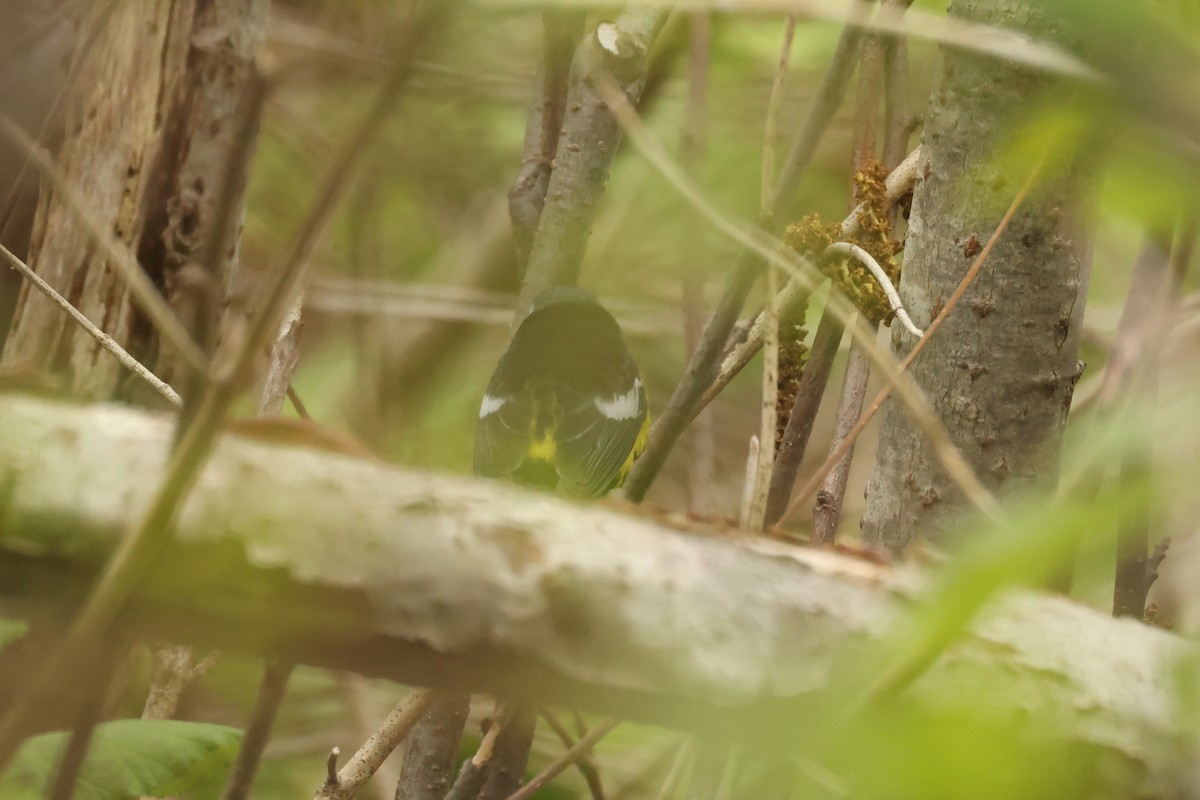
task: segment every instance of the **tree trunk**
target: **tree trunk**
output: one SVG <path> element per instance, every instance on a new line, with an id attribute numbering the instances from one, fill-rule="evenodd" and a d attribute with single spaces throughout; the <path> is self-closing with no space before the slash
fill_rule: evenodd
<path id="1" fill-rule="evenodd" d="M 8 116 L 32 138 L 44 133 L 42 143 L 55 150 L 61 139 L 61 115 L 52 115 L 56 102 L 66 83 L 66 65 L 70 55 L 75 11 L 64 9 L 59 0 L 7 0 L 4 7 L 4 24 L 0 26 L 0 63 L 4 67 L 0 79 L 0 112 Z M 35 171 L 26 167 L 22 154 L 9 142 L 0 140 L 0 243 L 22 259 L 27 259 L 30 236 L 38 200 L 38 178 Z M 0 349 L 6 339 L 22 280 L 16 270 L 0 269 Z"/>
<path id="2" fill-rule="evenodd" d="M 1070 231 L 1069 212 L 1078 208 L 1083 171 L 1079 163 L 1053 163 L 1053 156 L 972 286 L 910 369 L 952 438 L 987 486 L 1002 495 L 1053 487 L 1057 476 L 1062 430 L 1080 369 L 1078 345 L 1087 278 L 1081 239 Z M 924 163 L 915 193 L 900 292 L 907 308 L 927 325 L 949 298 L 1036 164 L 1002 162 L 1003 146 L 1030 106 L 1061 86 L 1046 74 L 949 47 L 944 52 L 939 85 L 934 92 L 923 140 Z M 871 546 L 899 551 L 915 538 L 946 536 L 965 503 L 900 404 L 890 399 L 882 415 L 878 456 L 868 486 L 862 538 Z M 1011 28 L 1037 37 L 1058 39 L 1061 26 L 1029 3 L 1012 0 L 954 0 L 949 12 L 960 18 Z M 893 346 L 902 356 L 916 341 L 899 326 L 893 326 Z"/>
<path id="3" fill-rule="evenodd" d="M 57 164 L 88 209 L 130 249 L 178 311 L 192 303 L 182 269 L 199 260 L 215 229 L 217 200 L 233 148 L 255 50 L 264 37 L 267 0 L 132 0 L 93 4 L 80 28 L 81 38 L 99 30 L 99 36 L 81 73 L 85 80 L 66 110 L 67 134 Z M 158 359 L 158 338 L 115 270 L 108 267 L 69 203 L 54 193 L 43 193 L 30 248 L 30 265 L 82 312 L 152 369 Z M 90 398 L 131 397 L 134 385 L 126 371 L 45 297 L 24 287 L 2 360 L 27 363 L 45 371 L 65 373 L 73 393 Z M 227 272 L 236 258 L 236 246 L 222 254 L 222 270 Z M 204 304 L 210 316 L 218 310 L 220 302 Z M 167 380 L 177 377 L 167 363 L 162 365 Z M 235 195 L 240 220 L 241 189 Z M 224 274 L 215 289 L 223 292 Z M 189 320 L 194 331 L 201 321 Z"/>

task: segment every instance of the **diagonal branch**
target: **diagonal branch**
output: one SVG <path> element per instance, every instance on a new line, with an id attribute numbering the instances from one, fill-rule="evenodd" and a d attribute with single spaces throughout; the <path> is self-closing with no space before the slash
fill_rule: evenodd
<path id="1" fill-rule="evenodd" d="M 635 502 L 641 501 L 682 433 L 706 402 L 700 400 L 720 373 L 719 363 L 734 325 L 764 262 L 760 254 L 747 249 L 731 273 L 705 328 L 704 333 L 667 405 L 652 428 L 645 450 L 635 463 L 622 490 L 626 497 Z M 833 60 L 823 78 L 803 123 L 791 145 L 767 214 L 757 224 L 768 233 L 775 228 L 774 217 L 802 179 L 816 147 L 843 99 L 861 47 L 862 34 L 857 20 L 843 29 Z"/>

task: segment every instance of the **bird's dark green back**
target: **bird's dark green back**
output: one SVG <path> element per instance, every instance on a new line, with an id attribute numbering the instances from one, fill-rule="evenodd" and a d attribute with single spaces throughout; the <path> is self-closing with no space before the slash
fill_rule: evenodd
<path id="1" fill-rule="evenodd" d="M 647 420 L 646 401 L 638 371 L 628 351 L 616 321 L 588 291 L 573 287 L 561 287 L 539 294 L 497 365 L 481 405 L 474 455 L 475 473 L 490 476 L 509 476 L 523 482 L 553 488 L 578 496 L 595 496 L 611 490 L 623 477 Z"/>

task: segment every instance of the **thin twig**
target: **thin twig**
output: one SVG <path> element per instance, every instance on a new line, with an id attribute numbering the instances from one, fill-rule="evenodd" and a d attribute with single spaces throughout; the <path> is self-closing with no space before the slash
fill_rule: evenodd
<path id="1" fill-rule="evenodd" d="M 899 371 L 905 372 L 964 295 L 989 257 L 996 244 L 1035 184 L 1040 171 L 1040 166 L 1033 171 L 1012 202 L 1009 208 L 954 292 L 906 357 L 899 364 Z M 812 496 L 828 472 L 853 446 L 854 442 L 896 387 L 894 375 L 887 375 L 887 383 L 846 436 L 840 447 L 830 455 L 799 492 L 794 495 L 787 510 L 781 518 L 781 524 L 793 516 L 804 502 Z"/>
<path id="2" fill-rule="evenodd" d="M 711 32 L 709 15 L 703 11 L 692 14 L 689 40 L 688 99 L 680 147 L 680 161 L 685 170 L 699 180 L 708 143 L 708 79 L 710 68 Z M 688 352 L 695 352 L 703 338 L 704 290 L 703 272 L 700 268 L 707 250 L 703 226 L 696 226 L 692 210 L 682 201 L 684 208 L 681 218 L 682 307 L 684 328 L 684 342 Z M 712 411 L 701 411 L 690 429 L 690 458 L 688 464 L 688 507 L 693 513 L 708 514 L 713 512 L 712 492 L 715 457 L 715 433 Z"/>
<path id="3" fill-rule="evenodd" d="M 830 308 L 824 308 L 812 347 L 803 366 L 803 373 L 787 417 L 780 443 L 780 450 L 775 469 L 772 474 L 765 523 L 774 524 L 786 508 L 810 439 L 815 419 L 825 395 L 832 368 L 844 330 Z M 851 197 L 857 197 L 859 177 L 866 165 L 874 156 L 881 78 L 880 72 L 881 49 L 878 37 L 872 33 L 861 48 L 858 88 L 855 99 L 855 118 L 852 136 L 851 157 Z M 866 207 L 866 200 L 851 212 L 874 215 L 875 211 Z M 839 251 L 831 246 L 821 256 L 822 261 Z M 830 292 L 838 291 L 836 282 L 831 285 Z"/>
<path id="4" fill-rule="evenodd" d="M 349 713 L 349 735 L 353 741 L 365 741 L 376 731 L 379 707 L 369 679 L 359 673 L 345 673 L 337 676 L 338 687 Z M 372 787 L 376 800 L 393 800 L 399 772 L 391 766 L 390 761 L 385 761 L 376 771 L 372 781 Z M 410 733 L 407 740 L 410 744 L 421 723 Z"/>
<path id="5" fill-rule="evenodd" d="M 526 800 L 547 783 L 566 769 L 587 752 L 608 733 L 620 724 L 620 720 L 610 719 L 602 722 L 580 739 L 561 756 L 519 790 L 510 795 L 508 800 Z"/>
<path id="6" fill-rule="evenodd" d="M 760 313 L 755 319 L 744 341 L 739 344 L 722 360 L 719 372 L 702 396 L 697 408 L 706 407 L 752 359 L 762 347 L 764 315 Z M 917 175 L 916 167 L 921 151 L 918 147 L 889 176 L 886 182 L 885 203 L 890 207 L 911 191 Z M 780 294 L 780 307 L 785 310 L 807 297 L 808 290 L 800 281 L 789 280 Z M 861 219 L 868 211 L 865 204 L 860 204 L 842 224 L 842 236 L 854 235 L 859 229 Z"/>
<path id="7" fill-rule="evenodd" d="M 747 530 L 759 530 L 763 527 L 776 453 L 775 440 L 778 427 L 779 385 L 779 328 L 780 312 L 778 275 L 772 259 L 766 266 L 767 301 L 765 310 L 764 345 L 760 417 L 759 448 L 746 523 Z M 774 141 L 777 135 L 777 119 L 784 80 L 788 70 L 792 45 L 797 19 L 796 15 L 790 15 L 785 23 L 783 40 L 766 113 L 761 174 L 761 204 L 760 213 L 765 219 L 771 212 L 775 154 Z"/>
<path id="8" fill-rule="evenodd" d="M 832 314 L 823 314 L 816 331 L 784 431 L 775 469 L 770 478 L 770 489 L 765 518 L 766 524 L 775 524 L 784 511 L 810 438 L 836 353 L 843 337 L 844 327 Z"/>
<path id="9" fill-rule="evenodd" d="M 858 344 L 853 344 L 849 354 L 836 418 L 834 435 L 830 445 L 830 453 L 838 452 L 861 414 L 870 373 L 870 364 Z M 831 468 L 817 496 L 813 511 L 813 541 L 824 544 L 834 544 L 849 475 L 852 453 L 851 448 Z"/>
<path id="10" fill-rule="evenodd" d="M 162 337 L 190 368 L 201 375 L 208 372 L 208 360 L 127 247 L 103 227 L 47 153 L 7 116 L 0 116 L 0 132 L 23 153 L 73 210 L 96 245 L 100 248 L 108 262 L 119 272 L 126 282 L 132 295 Z"/>
<path id="11" fill-rule="evenodd" d="M 294 668 L 292 664 L 267 660 L 252 714 L 226 781 L 221 800 L 243 800 L 248 796 L 268 741 L 276 717 L 285 695 L 287 683 Z M 271 352 L 271 364 L 260 405 L 260 414 L 274 416 L 281 412 L 286 392 L 282 387 L 289 387 L 298 359 L 295 340 L 298 336 L 299 320 L 299 303 L 289 311 L 277 341 Z"/>
<path id="12" fill-rule="evenodd" d="M 717 377 L 719 364 L 733 327 L 764 262 L 759 253 L 749 248 L 743 252 L 738 264 L 730 275 L 706 326 L 700 345 L 693 353 L 679 383 L 651 431 L 646 448 L 635 463 L 623 488 L 624 496 L 635 503 L 641 501 L 681 434 L 700 410 L 700 398 Z M 791 146 L 774 192 L 769 215 L 758 220 L 759 227 L 767 231 L 775 229 L 774 219 L 803 177 L 819 142 L 841 104 L 855 64 L 862 38 L 857 19 L 842 30 L 837 49 Z"/>
<path id="13" fill-rule="evenodd" d="M 503 728 L 503 718 L 499 716 L 493 720 L 485 733 L 475 754 L 463 762 L 458 775 L 446 796 L 445 800 L 475 800 L 486 779 L 491 761 L 495 752 L 496 743 Z"/>
<path id="14" fill-rule="evenodd" d="M 692 761 L 693 739 L 687 739 L 680 744 L 669 770 L 655 800 L 671 800 Z"/>
<path id="15" fill-rule="evenodd" d="M 829 245 L 826 252 L 837 252 L 850 256 L 866 267 L 878 281 L 886 296 L 892 309 L 908 331 L 918 338 L 924 335 L 924 331 L 916 327 L 904 307 L 898 293 L 886 273 L 871 254 L 858 245 L 848 242 L 836 242 Z"/>
<path id="16" fill-rule="evenodd" d="M 1052 43 L 1039 41 L 1002 27 L 950 17 L 919 9 L 910 11 L 907 19 L 882 14 L 868 18 L 874 4 L 867 0 L 737 0 L 736 4 L 725 0 L 643 0 L 642 4 L 654 7 L 668 5 L 680 11 L 735 11 L 740 14 L 759 13 L 779 14 L 799 13 L 812 18 L 841 23 L 850 15 L 855 26 L 866 30 L 903 35 L 997 58 L 1094 85 L 1106 85 L 1106 79 L 1082 59 Z M 494 0 L 511 7 L 525 5 L 540 7 L 545 0 Z M 555 0 L 556 5 L 568 7 L 593 5 L 595 0 Z"/>
<path id="17" fill-rule="evenodd" d="M 913 125 L 908 109 L 909 73 L 907 39 L 902 33 L 884 36 L 884 138 L 881 160 L 886 167 L 891 168 L 900 161 L 908 150 L 908 141 Z M 885 0 L 881 14 L 885 20 L 892 16 L 900 22 L 914 0 Z"/>
<path id="18" fill-rule="evenodd" d="M 622 130 L 592 85 L 601 77 L 620 83 L 620 94 L 636 101 L 645 85 L 650 47 L 667 17 L 667 9 L 633 3 L 613 22 L 601 22 L 580 41 L 571 69 L 564 119 L 555 161 L 531 248 L 516 311 L 516 320 L 524 317 L 535 295 L 554 286 L 574 283 L 583 260 L 599 198 L 605 186 Z"/>
<path id="19" fill-rule="evenodd" d="M 793 13 L 788 16 L 785 22 L 783 39 L 768 101 L 764 128 L 763 147 L 760 181 L 760 212 L 765 215 L 770 215 L 774 207 L 775 163 L 775 142 L 779 135 L 778 124 L 778 116 L 781 103 L 783 86 L 789 69 L 790 55 L 798 16 Z"/>
<path id="20" fill-rule="evenodd" d="M 846 21 L 836 48 L 821 84 L 792 145 L 778 180 L 771 194 L 769 205 L 772 215 L 778 214 L 791 199 L 800 183 L 823 135 L 841 104 L 859 59 L 865 33 L 863 25 L 869 20 L 872 9 L 869 3 L 853 6 L 848 16 L 844 12 L 839 21 Z M 790 9 L 793 20 L 798 9 Z"/>
<path id="21" fill-rule="evenodd" d="M 520 169 L 509 191 L 509 211 L 519 259 L 522 265 L 528 258 L 546 196 L 567 104 L 568 80 L 573 53 L 583 31 L 584 15 L 582 11 L 549 7 L 543 10 L 543 63 L 537 79 L 538 85 L 527 116 L 525 142 Z"/>
<path id="22" fill-rule="evenodd" d="M 211 670 L 220 655 L 217 651 L 212 651 L 196 663 L 192 647 L 185 645 L 163 645 L 154 647 L 151 656 L 150 686 L 143 708 L 141 719 L 173 719 L 184 692 L 188 685 Z"/>
<path id="23" fill-rule="evenodd" d="M 1004 517 L 996 497 L 982 484 L 972 468 L 952 441 L 918 386 L 897 364 L 892 354 L 876 343 L 874 330 L 859 319 L 855 307 L 838 292 L 829 294 L 827 305 L 861 345 L 874 365 L 883 372 L 908 410 L 913 421 L 924 435 L 947 474 L 972 504 L 988 518 L 998 520 Z M 624 127 L 632 142 L 647 160 L 672 186 L 697 207 L 714 228 L 767 260 L 780 255 L 778 262 L 796 281 L 812 289 L 825 279 L 812 263 L 798 254 L 780 247 L 778 242 L 761 231 L 749 229 L 729 219 L 711 205 L 652 137 L 625 98 L 608 83 L 601 81 L 597 86 Z"/>
<path id="24" fill-rule="evenodd" d="M 751 435 L 748 442 L 747 455 L 744 474 L 739 517 L 739 529 L 750 531 L 750 521 L 754 498 L 755 482 L 761 444 L 758 435 Z"/>
<path id="25" fill-rule="evenodd" d="M 182 399 L 178 393 L 132 356 L 113 339 L 98 328 L 83 314 L 3 245 L 0 245 L 0 252 L 13 268 L 19 272 L 47 297 L 61 308 L 90 336 L 115 357 L 124 366 L 151 386 L 161 395 L 175 406 L 181 405 Z"/>
<path id="26" fill-rule="evenodd" d="M 314 795 L 314 800 L 350 800 L 358 789 L 369 779 L 419 721 L 436 698 L 436 691 L 428 689 L 414 689 L 388 714 L 380 727 L 336 773 L 331 773 Z"/>
<path id="27" fill-rule="evenodd" d="M 259 407 L 259 415 L 275 416 L 281 413 L 297 367 L 299 358 L 299 338 L 303 325 L 301 315 L 304 293 L 302 289 L 296 295 L 281 324 L 277 338 L 270 352 L 270 363 Z"/>
<path id="28" fill-rule="evenodd" d="M 599 770 L 592 753 L 590 751 L 583 754 L 576 760 L 575 765 L 587 783 L 592 800 L 604 800 L 605 796 Z M 548 708 L 540 708 L 539 713 L 548 724 L 566 748 L 572 748 L 576 743 L 576 739 Z M 588 732 L 584 729 L 580 732 L 579 736 L 585 736 Z"/>
<path id="29" fill-rule="evenodd" d="M 503 722 L 485 771 L 484 782 L 476 800 L 504 800 L 518 790 L 525 777 L 537 721 L 536 707 L 523 703 L 512 702 L 503 704 L 499 717 Z"/>
<path id="30" fill-rule="evenodd" d="M 294 665 L 276 662 L 266 662 L 250 721 L 244 733 L 234 762 L 227 777 L 221 800 L 243 800 L 248 797 L 270 735 L 278 711 L 286 692 L 286 687 Z"/>
<path id="31" fill-rule="evenodd" d="M 884 110 L 882 162 L 891 172 L 888 184 L 903 161 L 911 128 L 911 122 L 908 116 L 908 75 L 907 42 L 903 36 L 882 36 Z M 839 449 L 862 411 L 870 375 L 870 363 L 856 342 L 851 346 L 836 413 L 834 434 L 828 450 L 832 453 Z M 813 541 L 834 545 L 847 487 L 853 453 L 852 448 L 837 461 L 826 477 L 813 508 Z M 903 15 L 913 0 L 885 0 L 880 14 Z M 893 204 L 887 212 L 894 232 L 900 217 L 898 206 Z M 867 87 L 877 90 L 878 82 L 866 81 Z"/>

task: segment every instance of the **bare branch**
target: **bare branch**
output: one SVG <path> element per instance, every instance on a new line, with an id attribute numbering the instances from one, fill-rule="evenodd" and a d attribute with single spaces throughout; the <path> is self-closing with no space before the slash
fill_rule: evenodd
<path id="1" fill-rule="evenodd" d="M 173 405 L 178 406 L 183 402 L 178 393 L 132 356 L 113 339 L 97 327 L 31 269 L 4 246 L 0 244 L 0 252 L 13 268 L 19 272 L 47 297 L 65 311 L 87 334 L 91 336 L 106 350 L 116 357 L 120 363 L 146 382 Z"/>
<path id="2" fill-rule="evenodd" d="M 666 18 L 668 9 L 634 5 L 614 21 L 603 23 L 586 35 L 576 51 L 571 73 L 564 120 L 544 205 L 532 246 L 517 308 L 517 319 L 523 317 L 533 298 L 543 290 L 556 285 L 574 283 L 586 247 L 597 202 L 603 190 L 622 130 L 593 84 L 602 78 L 616 83 L 622 96 L 636 103 L 645 82 L 650 47 Z"/>
<path id="3" fill-rule="evenodd" d="M 776 467 L 770 478 L 770 491 L 766 511 L 766 524 L 777 523 L 784 512 L 809 440 L 832 367 L 833 360 L 843 336 L 844 326 L 831 314 L 824 314 L 818 326 L 784 431 Z"/>
<path id="4" fill-rule="evenodd" d="M 336 756 L 331 752 L 329 766 L 331 773 L 314 795 L 314 800 L 350 800 L 358 790 L 403 740 L 426 712 L 436 697 L 436 691 L 418 689 L 412 691 L 391 711 L 378 730 L 359 749 L 336 774 L 332 774 L 332 767 L 336 765 Z"/>
<path id="5" fill-rule="evenodd" d="M 293 670 L 293 664 L 275 662 L 266 662 L 250 722 L 245 731 L 235 760 L 227 777 L 221 800 L 245 800 L 248 796 L 271 733 L 275 718 L 284 696 L 289 678 Z"/>
<path id="6" fill-rule="evenodd" d="M 813 511 L 813 540 L 825 544 L 834 544 L 838 522 L 842 511 L 853 451 L 851 446 L 831 467 L 817 495 Z M 856 343 L 851 348 L 847 363 L 830 452 L 835 454 L 841 449 L 854 425 L 861 415 L 870 371 L 869 362 Z"/>
<path id="7" fill-rule="evenodd" d="M 652 427 L 646 449 L 635 463 L 622 490 L 626 497 L 635 502 L 641 501 L 683 431 L 707 402 L 700 401 L 707 388 L 717 379 L 719 363 L 733 327 L 764 262 L 760 253 L 747 249 L 728 279 L 703 335 L 666 407 Z M 844 27 L 838 47 L 792 144 L 778 183 L 773 193 L 770 214 L 758 221 L 759 228 L 769 232 L 775 225 L 774 219 L 803 176 L 821 138 L 843 98 L 856 62 L 862 36 L 856 24 Z M 781 308 L 787 303 L 781 299 Z"/>
<path id="8" fill-rule="evenodd" d="M 590 750 L 595 744 L 619 724 L 621 720 L 606 720 L 598 725 L 575 743 L 561 756 L 519 790 L 511 795 L 507 800 L 527 800 L 535 792 L 571 765 Z"/>
<path id="9" fill-rule="evenodd" d="M 394 796 L 403 800 L 441 800 L 445 798 L 454 774 L 454 766 L 470 707 L 471 696 L 467 693 L 440 691 L 426 713 L 408 737 L 400 776 L 395 788 Z"/>

